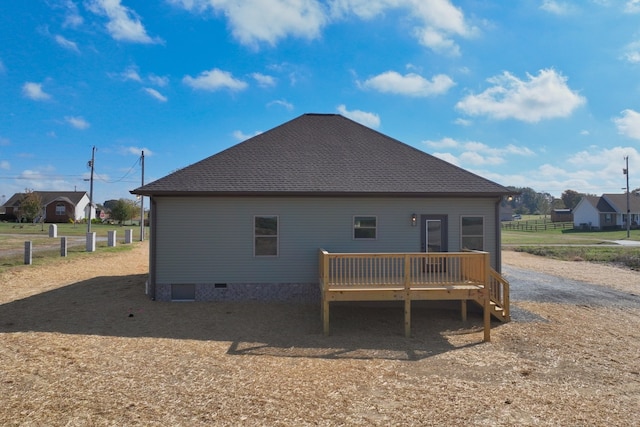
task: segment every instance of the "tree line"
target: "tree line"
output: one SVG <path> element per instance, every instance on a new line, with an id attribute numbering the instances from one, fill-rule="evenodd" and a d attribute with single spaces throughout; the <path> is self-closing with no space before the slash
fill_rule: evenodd
<path id="1" fill-rule="evenodd" d="M 529 187 L 517 187 L 509 186 L 508 188 L 519 194 L 515 196 L 510 200 L 503 201 L 503 206 L 510 206 L 515 214 L 549 215 L 553 209 L 573 209 L 584 196 L 593 194 L 583 193 L 569 189 L 565 190 L 559 199 L 546 192 L 538 192 Z"/>

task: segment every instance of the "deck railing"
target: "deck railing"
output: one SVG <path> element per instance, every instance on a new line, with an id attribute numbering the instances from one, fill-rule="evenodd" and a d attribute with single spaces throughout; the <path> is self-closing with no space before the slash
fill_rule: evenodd
<path id="1" fill-rule="evenodd" d="M 443 286 L 466 283 L 485 284 L 488 280 L 488 252 L 407 253 L 331 253 L 321 250 L 319 259 L 320 271 L 320 280 L 323 286 L 335 287 L 336 286 L 352 288 L 391 287 L 396 286 L 409 288 L 424 286 Z"/>
<path id="2" fill-rule="evenodd" d="M 319 250 L 319 280 L 322 296 L 324 332 L 328 335 L 329 325 L 329 301 L 405 300 L 405 332 L 408 337 L 410 333 L 410 321 L 411 301 L 418 299 L 446 299 L 461 300 L 463 319 L 466 319 L 466 300 L 473 300 L 483 306 L 484 316 L 485 341 L 489 341 L 490 331 L 490 313 L 504 321 L 509 321 L 509 284 L 502 276 L 490 267 L 490 253 L 480 251 L 421 253 L 330 253 L 324 250 Z"/>

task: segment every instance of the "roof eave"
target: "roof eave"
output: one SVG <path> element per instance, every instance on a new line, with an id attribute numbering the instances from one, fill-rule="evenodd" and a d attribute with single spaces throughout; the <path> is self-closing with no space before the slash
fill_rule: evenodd
<path id="1" fill-rule="evenodd" d="M 230 191 L 157 191 L 149 190 L 136 189 L 129 192 L 132 194 L 151 197 L 387 197 L 430 198 L 486 198 L 505 197 L 514 194 L 509 191 L 499 192 L 393 192 L 341 192 L 319 191 L 254 191 L 250 192 Z"/>

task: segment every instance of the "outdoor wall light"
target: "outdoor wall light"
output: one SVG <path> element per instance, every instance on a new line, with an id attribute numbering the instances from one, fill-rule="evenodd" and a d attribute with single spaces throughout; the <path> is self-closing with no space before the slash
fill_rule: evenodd
<path id="1" fill-rule="evenodd" d="M 417 224 L 417 217 L 415 213 L 411 215 L 411 226 L 416 226 Z"/>

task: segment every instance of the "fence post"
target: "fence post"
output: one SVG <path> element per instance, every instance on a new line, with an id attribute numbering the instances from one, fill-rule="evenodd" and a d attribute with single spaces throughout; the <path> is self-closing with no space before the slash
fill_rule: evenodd
<path id="1" fill-rule="evenodd" d="M 133 242 L 133 231 L 132 229 L 128 229 L 126 230 L 125 231 L 125 244 L 129 244 Z"/>
<path id="2" fill-rule="evenodd" d="M 49 227 L 49 237 L 54 238 L 58 237 L 57 236 L 57 225 L 55 224 L 50 224 Z"/>
<path id="3" fill-rule="evenodd" d="M 116 230 L 111 230 L 109 231 L 108 232 L 108 246 L 111 247 L 115 247 L 116 245 Z"/>
<path id="4" fill-rule="evenodd" d="M 89 232 L 87 233 L 86 234 L 86 251 L 89 252 L 94 252 L 96 249 L 96 232 Z"/>
<path id="5" fill-rule="evenodd" d="M 24 250 L 24 264 L 27 265 L 31 265 L 32 263 L 32 242 L 30 241 L 25 241 Z"/>
<path id="6" fill-rule="evenodd" d="M 67 255 L 67 237 L 61 237 L 60 252 L 61 257 L 66 257 Z"/>

